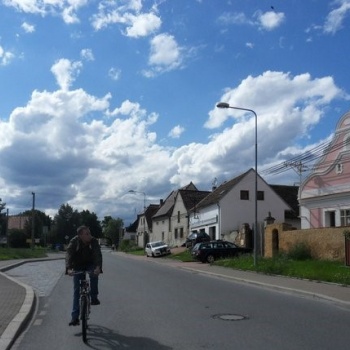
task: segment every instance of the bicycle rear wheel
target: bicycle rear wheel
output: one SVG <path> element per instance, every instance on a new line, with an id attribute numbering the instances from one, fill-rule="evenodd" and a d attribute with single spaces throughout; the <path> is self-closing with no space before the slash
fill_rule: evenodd
<path id="1" fill-rule="evenodd" d="M 88 314 L 87 316 L 88 310 L 87 300 L 86 296 L 82 296 L 81 301 L 81 311 L 80 309 L 81 314 L 82 332 L 82 337 L 84 342 L 88 341 L 87 340 L 87 326 Z"/>

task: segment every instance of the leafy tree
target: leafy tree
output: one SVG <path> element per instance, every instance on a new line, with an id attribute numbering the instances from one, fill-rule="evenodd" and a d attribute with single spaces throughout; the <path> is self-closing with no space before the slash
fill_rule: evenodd
<path id="1" fill-rule="evenodd" d="M 98 219 L 97 215 L 94 213 L 90 213 L 90 211 L 88 210 L 83 210 L 80 214 L 81 221 L 83 225 L 85 225 L 89 227 L 93 236 L 99 238 L 102 236 L 102 230 L 100 222 Z"/>
<path id="2" fill-rule="evenodd" d="M 121 238 L 121 232 L 124 226 L 123 220 L 120 218 L 116 218 L 118 219 L 109 219 L 107 225 L 104 229 L 104 237 L 108 239 L 111 243 L 116 245 L 117 247 L 119 244 L 119 242 Z"/>
<path id="3" fill-rule="evenodd" d="M 40 239 L 42 243 L 47 243 L 47 237 L 45 236 L 44 227 L 46 227 L 48 231 L 51 228 L 52 224 L 52 219 L 47 215 L 43 212 L 35 209 L 34 214 L 34 238 L 38 238 Z M 28 210 L 20 214 L 20 215 L 28 217 L 30 219 L 25 223 L 24 227 L 24 231 L 27 238 L 31 238 L 32 232 L 32 210 Z"/>
<path id="4" fill-rule="evenodd" d="M 55 236 L 57 241 L 54 243 L 66 243 L 70 239 L 76 235 L 76 230 L 81 224 L 80 216 L 77 210 L 75 210 L 68 204 L 62 204 L 58 212 L 54 218 L 55 232 Z"/>
<path id="5" fill-rule="evenodd" d="M 108 225 L 108 222 L 113 219 L 112 216 L 105 216 L 101 223 L 102 227 L 102 228 L 103 233 L 105 229 Z"/>
<path id="6" fill-rule="evenodd" d="M 52 234 L 52 238 L 54 238 L 56 243 L 67 243 L 67 241 L 76 235 L 76 231 L 79 226 L 84 225 L 88 226 L 95 237 L 102 237 L 102 230 L 101 225 L 96 214 L 88 210 L 84 210 L 80 213 L 68 204 L 62 204 L 58 212 L 54 218 L 54 231 Z"/>

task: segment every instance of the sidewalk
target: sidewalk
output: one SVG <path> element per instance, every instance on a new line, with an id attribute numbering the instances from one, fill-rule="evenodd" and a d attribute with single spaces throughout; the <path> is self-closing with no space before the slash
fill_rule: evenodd
<path id="1" fill-rule="evenodd" d="M 222 267 L 196 262 L 192 262 L 186 263 L 167 258 L 151 258 L 118 252 L 110 252 L 113 254 L 117 254 L 130 259 L 143 259 L 147 262 L 165 264 L 171 267 L 202 274 L 210 275 L 216 278 L 223 278 L 243 283 L 255 285 L 260 287 L 273 289 L 288 293 L 293 293 L 316 299 L 321 299 L 326 300 L 350 309 L 350 288 L 330 283 L 323 283 L 280 276 L 271 276 L 254 272 L 234 270 Z M 0 337 L 0 350 L 7 350 L 11 348 L 13 342 L 19 335 L 29 321 L 35 308 L 35 294 L 32 288 L 6 275 L 4 272 L 10 269 L 30 261 L 41 261 L 57 259 L 61 259 L 65 256 L 58 253 L 54 253 L 43 259 L 17 260 L 0 261 Z"/>
<path id="2" fill-rule="evenodd" d="M 20 334 L 30 320 L 35 308 L 35 294 L 32 288 L 9 276 L 3 273 L 27 262 L 38 261 L 43 261 L 61 259 L 65 256 L 57 252 L 52 254 L 48 254 L 47 258 L 38 259 L 10 260 L 0 261 L 0 315 L 0 350 L 6 350 L 10 349 L 14 341 Z"/>

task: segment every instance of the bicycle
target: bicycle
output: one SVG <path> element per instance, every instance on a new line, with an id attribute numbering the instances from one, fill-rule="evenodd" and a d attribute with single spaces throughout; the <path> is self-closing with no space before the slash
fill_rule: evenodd
<path id="1" fill-rule="evenodd" d="M 84 275 L 82 279 L 80 279 L 80 297 L 79 301 L 80 305 L 80 313 L 79 318 L 81 322 L 82 328 L 82 337 L 84 342 L 86 343 L 87 339 L 87 335 L 88 321 L 91 311 L 90 287 L 90 282 L 85 275 L 93 273 L 93 271 L 76 271 L 73 273 L 75 275 L 82 274 Z"/>

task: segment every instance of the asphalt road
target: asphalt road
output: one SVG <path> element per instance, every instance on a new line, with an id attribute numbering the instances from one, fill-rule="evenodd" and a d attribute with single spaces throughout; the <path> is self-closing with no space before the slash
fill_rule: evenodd
<path id="1" fill-rule="evenodd" d="M 347 349 L 350 343 L 349 327 L 350 321 L 350 311 L 330 303 L 274 291 L 187 271 L 162 264 L 151 258 L 142 260 L 113 254 L 106 252 L 104 256 L 104 273 L 100 280 L 100 295 L 101 305 L 93 307 L 88 335 L 88 344 L 82 343 L 80 327 L 69 327 L 72 287 L 72 280 L 68 276 L 53 274 L 56 284 L 40 296 L 36 315 L 30 327 L 12 348 L 21 350 L 104 349 L 180 350 L 225 349 L 271 350 L 276 349 Z M 35 275 L 33 264 L 30 272 Z M 61 267 L 55 265 L 54 270 Z"/>

